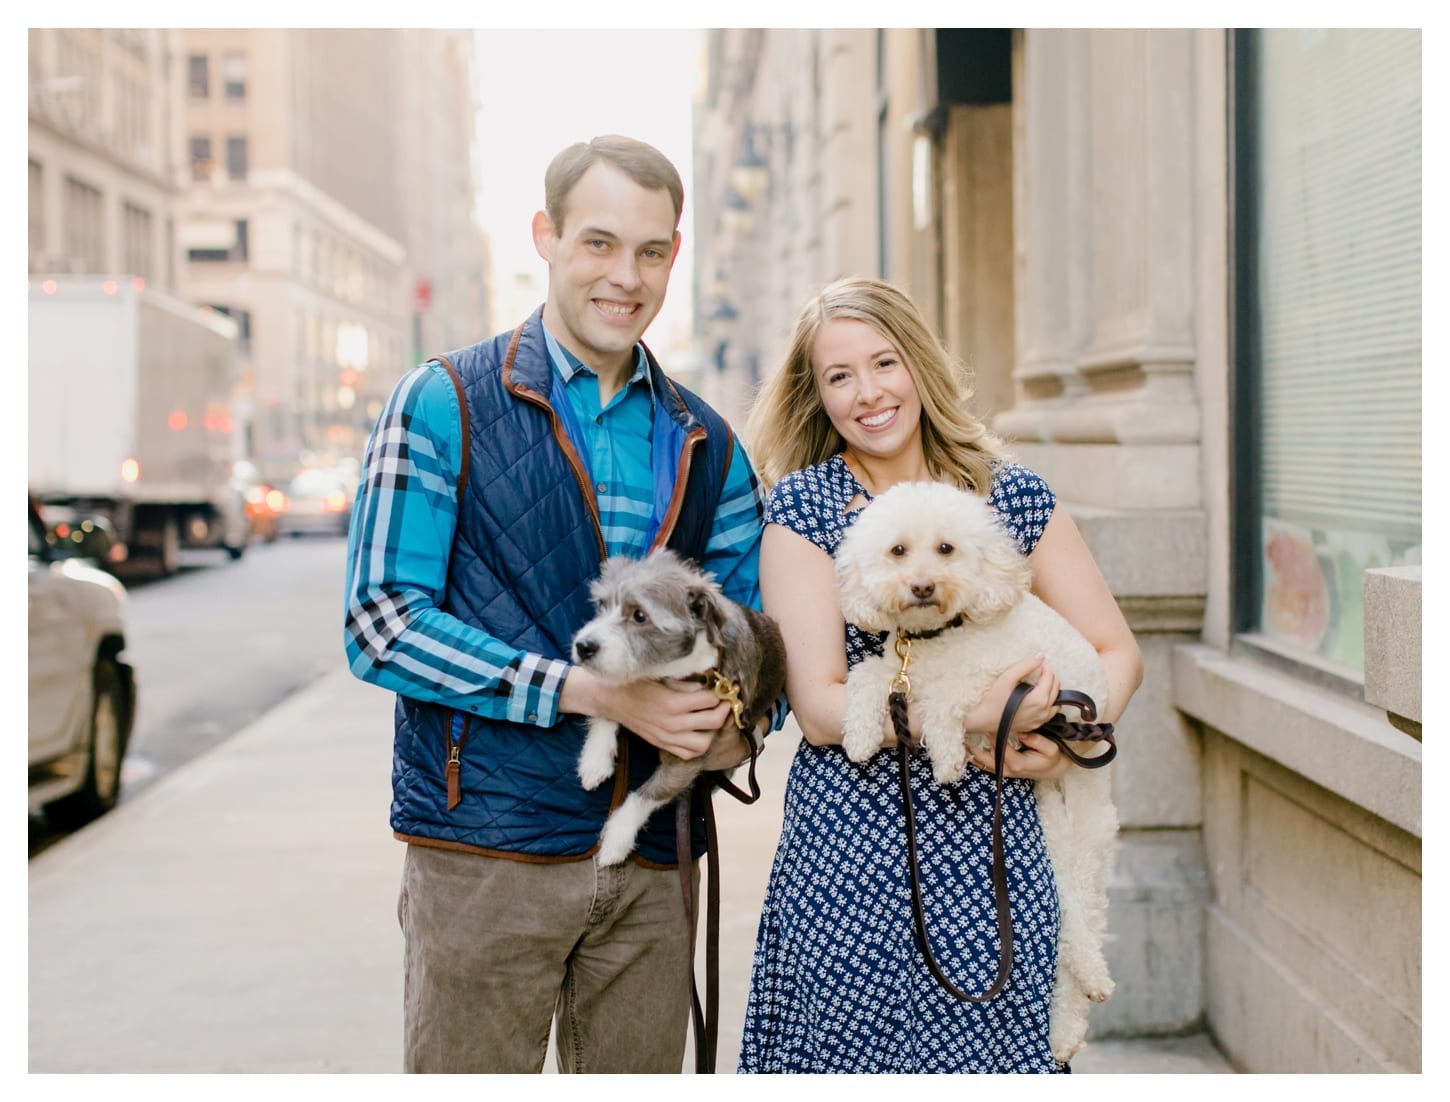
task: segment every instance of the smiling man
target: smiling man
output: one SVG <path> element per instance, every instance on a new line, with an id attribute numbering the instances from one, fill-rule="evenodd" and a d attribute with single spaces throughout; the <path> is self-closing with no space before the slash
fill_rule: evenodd
<path id="1" fill-rule="evenodd" d="M 711 691 L 678 692 L 652 682 L 610 686 L 569 662 L 572 636 L 590 617 L 589 587 L 605 557 L 668 546 L 712 572 L 730 597 L 757 609 L 762 500 L 751 464 L 723 418 L 665 374 L 641 339 L 662 305 L 678 248 L 683 188 L 676 168 L 652 146 L 610 135 L 564 149 L 545 172 L 545 209 L 533 216 L 533 242 L 549 269 L 548 300 L 517 328 L 418 366 L 398 383 L 369 440 L 349 535 L 345 647 L 354 674 L 397 694 L 391 827 L 406 847 L 398 909 L 405 945 L 405 1060 L 408 1071 L 538 1072 L 556 1016 L 559 1068 L 576 1072 L 679 1072 L 689 1015 L 693 932 L 684 921 L 670 807 L 648 821 L 628 862 L 600 867 L 594 857 L 608 811 L 655 769 L 660 748 L 687 759 L 703 754 L 730 711 Z M 614 782 L 586 792 L 576 773 L 587 717 L 599 715 L 626 727 Z"/>

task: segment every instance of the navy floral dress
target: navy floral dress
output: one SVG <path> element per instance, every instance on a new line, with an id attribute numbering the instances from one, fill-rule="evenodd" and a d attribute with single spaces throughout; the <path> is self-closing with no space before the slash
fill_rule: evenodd
<path id="1" fill-rule="evenodd" d="M 884 749 L 866 763 L 851 763 L 840 746 L 816 747 L 802 740 L 791 767 L 785 793 L 783 826 L 768 885 L 756 944 L 738 1071 L 799 1073 L 1064 1072 L 1049 1053 L 1048 1029 L 1059 920 L 1057 895 L 1029 781 L 1010 779 L 1004 785 L 1003 825 L 1014 936 L 1014 963 L 1006 989 L 987 1003 L 959 1002 L 936 983 L 914 941 L 897 752 Z M 990 774 L 970 768 L 958 784 L 937 786 L 925 754 L 911 759 L 910 770 L 924 906 L 934 954 L 946 975 L 962 990 L 983 992 L 995 977 L 1000 951 L 991 883 L 991 822 L 994 788 Z M 822 464 L 790 474 L 774 487 L 767 506 L 766 522 L 784 525 L 832 555 L 857 513 L 845 510 L 864 491 L 839 454 Z M 1006 462 L 997 469 L 990 499 L 1025 554 L 1034 548 L 1054 507 L 1054 495 L 1039 475 Z M 884 637 L 846 625 L 848 666 L 880 652 Z"/>

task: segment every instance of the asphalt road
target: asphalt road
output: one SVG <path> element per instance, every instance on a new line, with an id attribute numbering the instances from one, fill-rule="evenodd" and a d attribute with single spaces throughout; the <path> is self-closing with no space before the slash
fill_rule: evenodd
<path id="1" fill-rule="evenodd" d="M 253 543 L 236 563 L 220 552 L 184 552 L 181 571 L 165 579 L 127 579 L 128 658 L 135 669 L 138 689 L 137 721 L 122 772 L 122 802 L 133 799 L 162 776 L 215 747 L 297 691 L 343 664 L 342 610 L 346 542 L 340 537 L 283 538 L 272 544 Z M 63 836 L 42 817 L 31 815 L 29 833 L 31 857 Z"/>

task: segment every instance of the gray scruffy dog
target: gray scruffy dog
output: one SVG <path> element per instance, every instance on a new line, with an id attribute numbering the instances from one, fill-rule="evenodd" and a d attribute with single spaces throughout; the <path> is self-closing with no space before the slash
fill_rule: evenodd
<path id="1" fill-rule="evenodd" d="M 576 662 L 609 682 L 620 683 L 644 679 L 675 680 L 697 679 L 715 672 L 738 693 L 739 706 L 710 750 L 734 745 L 742 723 L 746 736 L 756 741 L 755 723 L 782 691 L 785 672 L 784 646 L 777 626 L 769 617 L 727 598 L 713 578 L 668 549 L 657 549 L 641 560 L 618 555 L 608 559 L 590 589 L 597 614 L 574 635 L 573 648 Z M 654 810 L 688 790 L 711 753 L 688 761 L 661 750 L 659 768 L 610 815 L 601 837 L 599 863 L 617 864 L 631 853 L 637 833 Z M 618 723 L 593 716 L 577 769 L 585 790 L 594 788 L 614 773 Z"/>

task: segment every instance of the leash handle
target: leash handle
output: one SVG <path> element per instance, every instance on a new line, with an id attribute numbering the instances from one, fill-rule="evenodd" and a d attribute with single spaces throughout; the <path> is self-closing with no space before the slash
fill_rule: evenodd
<path id="1" fill-rule="evenodd" d="M 1014 687 L 1003 709 L 994 748 L 994 798 L 992 832 L 994 901 L 1001 948 L 997 975 L 987 990 L 978 996 L 963 991 L 948 979 L 933 955 L 927 936 L 917 857 L 909 768 L 909 753 L 919 745 L 909 731 L 906 693 L 895 688 L 888 695 L 889 713 L 898 742 L 899 773 L 905 816 L 909 878 L 911 887 L 913 923 L 916 937 L 931 974 L 946 991 L 959 1001 L 984 1002 L 1000 994 L 1010 974 L 1013 956 L 1013 940 L 1002 828 L 1004 761 L 1013 721 L 1023 699 L 1035 687 L 1024 682 Z M 1100 768 L 1112 762 L 1117 751 L 1112 723 L 1095 723 L 1096 705 L 1089 695 L 1073 690 L 1061 690 L 1055 703 L 1076 707 L 1088 722 L 1072 722 L 1060 713 L 1034 731 L 1055 741 L 1072 762 L 1085 768 Z M 1095 758 L 1082 757 L 1065 744 L 1069 741 L 1107 741 L 1109 750 Z"/>
<path id="2" fill-rule="evenodd" d="M 917 858 L 913 808 L 910 788 L 909 755 L 912 742 L 907 723 L 906 697 L 903 693 L 893 692 L 888 697 L 890 715 L 898 740 L 898 761 L 906 824 L 908 869 L 912 896 L 913 923 L 917 939 L 929 970 L 940 986 L 959 1001 L 986 1002 L 1001 992 L 1010 976 L 1013 958 L 1013 936 L 1002 830 L 1003 774 L 1005 751 L 1012 722 L 1022 700 L 1033 687 L 1023 682 L 1013 689 L 1005 706 L 999 726 L 994 754 L 994 802 L 992 832 L 994 901 L 1001 949 L 996 977 L 985 992 L 975 995 L 964 991 L 953 984 L 940 967 L 930 947 L 927 934 Z"/>
<path id="3" fill-rule="evenodd" d="M 1087 694 L 1074 690 L 1061 690 L 1055 703 L 1076 707 L 1087 722 L 1069 720 L 1061 712 L 1033 731 L 1054 741 L 1068 758 L 1079 767 L 1092 769 L 1104 767 L 1115 759 L 1117 751 L 1113 724 L 1092 722 L 1097 714 L 1095 702 Z M 1071 741 L 1105 741 L 1108 745 L 1107 751 L 1095 757 L 1083 757 L 1066 744 Z"/>

